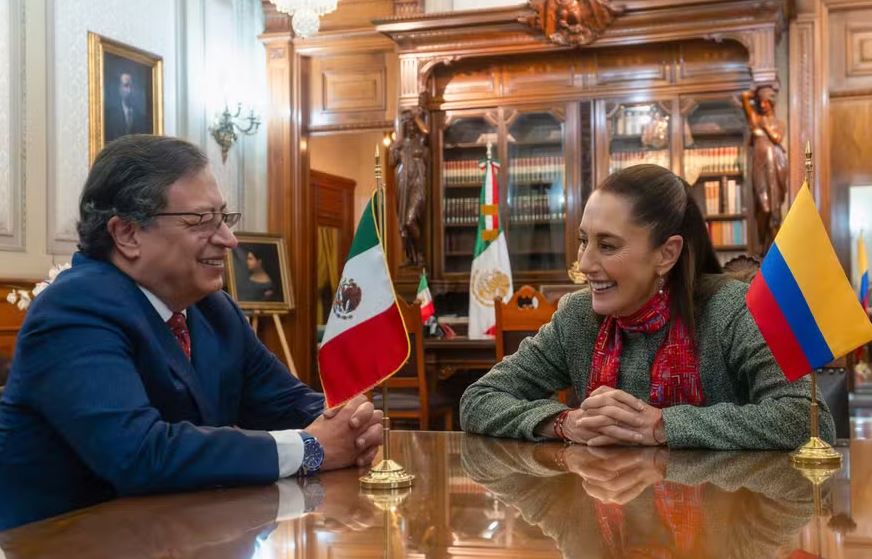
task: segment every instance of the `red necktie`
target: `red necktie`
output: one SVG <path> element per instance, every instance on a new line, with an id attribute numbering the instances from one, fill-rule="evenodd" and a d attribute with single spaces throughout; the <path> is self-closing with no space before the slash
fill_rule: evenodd
<path id="1" fill-rule="evenodd" d="M 191 345 L 190 334 L 186 322 L 186 316 L 179 312 L 175 312 L 167 322 L 169 327 L 187 358 L 190 359 L 191 355 Z"/>

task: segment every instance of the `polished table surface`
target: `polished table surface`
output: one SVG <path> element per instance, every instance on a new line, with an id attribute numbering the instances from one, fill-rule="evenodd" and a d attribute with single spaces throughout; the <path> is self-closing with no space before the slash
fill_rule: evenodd
<path id="1" fill-rule="evenodd" d="M 453 433 L 397 431 L 391 434 L 393 457 L 418 477 L 410 491 L 368 495 L 360 491 L 357 470 L 324 473 L 300 485 L 292 479 L 268 486 L 220 489 L 180 494 L 120 499 L 0 533 L 0 547 L 8 558 L 186 558 L 364 558 L 387 557 L 597 557 L 696 558 L 708 557 L 849 558 L 872 557 L 872 441 L 855 441 L 843 449 L 844 467 L 816 491 L 782 452 L 669 451 L 664 449 L 595 449 L 551 443 L 536 444 Z M 311 511 L 303 514 L 301 497 Z"/>

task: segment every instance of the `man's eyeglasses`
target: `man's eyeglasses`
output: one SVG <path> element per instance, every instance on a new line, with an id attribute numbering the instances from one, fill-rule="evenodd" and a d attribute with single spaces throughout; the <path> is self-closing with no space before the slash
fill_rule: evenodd
<path id="1" fill-rule="evenodd" d="M 231 229 L 237 225 L 242 215 L 240 212 L 204 212 L 200 213 L 192 212 L 164 212 L 160 213 L 151 214 L 151 217 L 166 216 L 175 216 L 182 217 L 184 222 L 189 226 L 204 229 L 212 228 L 217 230 L 223 222 Z"/>

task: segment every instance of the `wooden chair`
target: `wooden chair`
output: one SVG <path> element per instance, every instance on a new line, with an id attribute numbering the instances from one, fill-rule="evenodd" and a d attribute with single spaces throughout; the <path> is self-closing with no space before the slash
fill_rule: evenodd
<path id="1" fill-rule="evenodd" d="M 850 424 L 849 379 L 853 368 L 849 362 L 848 367 L 827 367 L 816 369 L 813 374 L 817 375 L 818 396 L 826 402 L 833 417 L 836 429 L 836 437 L 840 439 L 849 439 L 851 435 Z"/>
<path id="2" fill-rule="evenodd" d="M 506 304 L 499 298 L 495 298 L 495 335 L 496 357 L 498 361 L 515 352 L 523 339 L 538 332 L 539 328 L 550 321 L 553 314 L 557 308 L 556 304 L 550 303 L 541 292 L 528 285 L 524 285 L 514 293 L 512 297 Z"/>
<path id="3" fill-rule="evenodd" d="M 410 356 L 403 368 L 385 382 L 388 389 L 388 413 L 391 418 L 408 419 L 416 419 L 422 430 L 430 429 L 430 420 L 435 417 L 442 417 L 445 430 L 453 430 L 453 403 L 435 390 L 435 381 L 431 384 L 428 380 L 425 366 L 423 342 L 423 328 L 421 320 L 419 303 L 409 304 L 398 298 L 398 305 L 404 320 L 410 343 Z M 376 409 L 383 409 L 383 390 L 378 387 L 374 389 L 373 402 Z"/>
<path id="4" fill-rule="evenodd" d="M 495 299 L 495 335 L 496 357 L 497 362 L 516 351 L 524 339 L 537 333 L 541 326 L 549 322 L 557 308 L 557 304 L 551 302 L 539 291 L 528 285 L 524 285 L 514 293 L 512 297 L 506 304 L 499 298 Z M 577 405 L 578 398 L 573 387 L 558 391 L 557 397 L 563 404 Z"/>

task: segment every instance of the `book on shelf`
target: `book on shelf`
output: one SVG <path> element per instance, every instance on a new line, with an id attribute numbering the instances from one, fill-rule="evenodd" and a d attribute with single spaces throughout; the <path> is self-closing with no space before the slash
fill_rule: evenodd
<path id="1" fill-rule="evenodd" d="M 706 215 L 713 216 L 738 214 L 742 212 L 742 190 L 740 185 L 736 179 L 728 179 L 724 181 L 717 179 L 703 181 L 704 206 Z"/>
<path id="2" fill-rule="evenodd" d="M 448 225 L 473 225 L 477 223 L 478 217 L 478 198 L 467 197 L 463 198 L 452 197 L 444 199 L 443 210 L 444 223 Z"/>
<path id="3" fill-rule="evenodd" d="M 533 194 L 516 195 L 512 196 L 509 205 L 509 221 L 514 224 L 523 223 L 539 223 L 558 222 L 564 220 L 566 215 L 565 204 L 552 205 L 551 200 L 551 196 L 547 193 Z"/>
<path id="4" fill-rule="evenodd" d="M 562 156 L 540 156 L 536 157 L 518 157 L 510 159 L 509 170 L 509 178 L 512 183 L 533 183 L 537 182 L 546 183 L 552 183 L 561 181 L 563 176 L 564 160 Z"/>
<path id="5" fill-rule="evenodd" d="M 739 146 L 718 146 L 720 147 L 686 149 L 684 153 L 685 167 L 688 175 L 692 175 L 691 170 L 697 175 L 701 173 L 715 173 L 742 174 L 741 150 Z"/>
<path id="6" fill-rule="evenodd" d="M 644 129 L 651 121 L 656 114 L 649 105 L 633 107 L 620 107 L 615 120 L 615 133 L 619 136 L 638 136 L 642 134 Z"/>
<path id="7" fill-rule="evenodd" d="M 658 165 L 666 168 L 670 168 L 670 154 L 668 150 L 636 150 L 630 151 L 611 152 L 610 156 L 609 169 L 609 174 L 631 166 L 645 163 Z"/>
<path id="8" fill-rule="evenodd" d="M 562 182 L 564 167 L 564 158 L 560 156 L 540 156 L 536 157 L 522 157 L 510 159 L 509 168 L 509 177 L 512 182 L 531 183 L 547 183 Z M 461 185 L 480 185 L 483 175 L 479 159 L 470 159 L 466 160 L 448 160 L 443 162 L 443 183 L 450 186 Z"/>
<path id="9" fill-rule="evenodd" d="M 741 246 L 747 244 L 745 221 L 744 219 L 734 219 L 736 220 L 713 221 L 708 222 L 709 235 L 715 248 L 727 246 Z"/>

